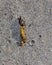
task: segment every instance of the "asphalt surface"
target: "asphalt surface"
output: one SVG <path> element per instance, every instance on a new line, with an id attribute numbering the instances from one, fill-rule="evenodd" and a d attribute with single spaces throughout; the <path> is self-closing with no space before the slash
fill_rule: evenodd
<path id="1" fill-rule="evenodd" d="M 52 0 L 0 0 L 0 65 L 52 65 Z M 21 16 L 24 20 L 26 24 L 26 29 L 27 41 L 25 46 L 23 47 L 19 46 L 18 42 L 20 42 L 20 27 L 18 21 L 18 17 Z"/>

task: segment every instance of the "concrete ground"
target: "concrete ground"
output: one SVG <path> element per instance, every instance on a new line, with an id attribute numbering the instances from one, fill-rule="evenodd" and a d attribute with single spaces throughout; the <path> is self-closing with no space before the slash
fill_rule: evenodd
<path id="1" fill-rule="evenodd" d="M 0 65 L 52 65 L 52 0 L 0 0 Z M 21 17 L 25 20 L 26 26 L 27 42 L 25 46 L 24 47 L 20 47 L 17 42 L 21 41 L 20 40 L 19 26 L 18 19 L 16 19 L 20 16 L 23 16 Z"/>

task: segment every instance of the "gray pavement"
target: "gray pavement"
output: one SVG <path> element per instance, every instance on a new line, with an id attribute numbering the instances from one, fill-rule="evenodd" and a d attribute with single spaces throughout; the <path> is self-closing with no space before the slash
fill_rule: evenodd
<path id="1" fill-rule="evenodd" d="M 52 65 L 52 0 L 0 0 L 0 65 Z M 26 26 L 27 41 L 25 46 L 24 47 L 20 47 L 17 42 L 20 42 L 20 38 L 19 27 L 18 19 L 16 19 L 20 16 L 23 16 L 21 17 L 25 20 Z"/>

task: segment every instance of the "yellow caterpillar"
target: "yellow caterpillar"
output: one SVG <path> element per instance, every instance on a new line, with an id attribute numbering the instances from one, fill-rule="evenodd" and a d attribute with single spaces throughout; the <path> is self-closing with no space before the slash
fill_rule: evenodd
<path id="1" fill-rule="evenodd" d="M 21 46 L 24 46 L 26 42 L 27 37 L 26 36 L 26 32 L 25 27 L 26 29 L 24 21 L 21 19 L 21 16 L 18 18 L 20 26 L 20 30 L 21 42 Z"/>

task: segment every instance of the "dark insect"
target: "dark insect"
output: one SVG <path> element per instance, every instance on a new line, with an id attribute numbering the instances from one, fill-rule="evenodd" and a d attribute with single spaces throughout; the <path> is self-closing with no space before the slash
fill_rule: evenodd
<path id="1" fill-rule="evenodd" d="M 26 36 L 26 32 L 25 27 L 26 29 L 25 23 L 21 17 L 21 15 L 18 19 L 20 26 L 20 30 L 21 42 L 20 40 L 21 46 L 24 46 L 26 42 L 26 38 L 27 40 Z"/>

